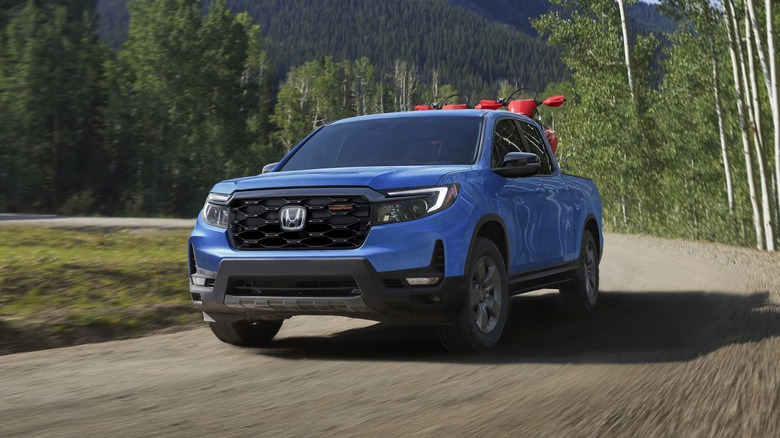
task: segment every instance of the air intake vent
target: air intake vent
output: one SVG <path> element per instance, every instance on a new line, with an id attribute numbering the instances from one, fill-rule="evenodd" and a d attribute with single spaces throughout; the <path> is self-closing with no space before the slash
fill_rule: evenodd
<path id="1" fill-rule="evenodd" d="M 361 295 L 354 278 L 345 277 L 326 280 L 314 280 L 274 279 L 240 279 L 234 280 L 228 290 L 227 295 L 238 296 L 281 297 L 339 297 Z"/>
<path id="2" fill-rule="evenodd" d="M 445 256 L 444 249 L 442 241 L 437 241 L 434 247 L 433 257 L 433 261 L 436 271 L 443 274 L 445 269 Z"/>

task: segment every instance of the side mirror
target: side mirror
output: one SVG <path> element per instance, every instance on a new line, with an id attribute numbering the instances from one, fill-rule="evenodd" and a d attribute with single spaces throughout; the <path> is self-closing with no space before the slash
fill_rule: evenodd
<path id="1" fill-rule="evenodd" d="M 515 178 L 531 176 L 537 174 L 540 168 L 540 159 L 536 154 L 524 152 L 510 152 L 505 156 L 501 167 L 494 168 L 493 171 L 502 176 L 509 178 Z"/>
<path id="2" fill-rule="evenodd" d="M 280 162 L 276 162 L 268 164 L 264 166 L 263 165 L 262 172 L 263 174 L 268 172 L 275 168 L 279 163 Z"/>

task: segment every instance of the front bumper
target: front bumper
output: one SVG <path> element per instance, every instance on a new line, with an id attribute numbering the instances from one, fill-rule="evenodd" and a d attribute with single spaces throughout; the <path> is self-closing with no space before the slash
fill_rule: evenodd
<path id="1" fill-rule="evenodd" d="M 338 315 L 377 320 L 394 319 L 413 319 L 422 322 L 443 323 L 450 322 L 462 310 L 466 297 L 466 283 L 463 276 L 444 277 L 434 286 L 405 286 L 396 280 L 410 274 L 420 274 L 422 270 L 388 272 L 378 273 L 366 258 L 356 257 L 326 259 L 320 258 L 229 258 L 221 261 L 217 272 L 198 270 L 197 275 L 205 279 L 200 286 L 190 282 L 190 290 L 194 304 L 205 313 L 207 318 L 217 321 L 229 321 L 243 319 L 284 318 L 296 315 Z M 283 295 L 266 295 L 259 287 L 249 295 L 244 285 L 260 282 L 264 284 L 288 284 L 303 280 L 309 283 L 325 284 L 342 282 L 350 279 L 354 282 L 355 288 L 348 288 L 337 296 L 305 296 L 291 289 Z"/>
<path id="2" fill-rule="evenodd" d="M 189 241 L 191 290 L 193 302 L 209 317 L 217 321 L 257 318 L 274 318 L 313 314 L 350 316 L 376 320 L 406 317 L 430 320 L 450 320 L 461 311 L 467 296 L 464 278 L 465 260 L 471 235 L 463 218 L 468 216 L 470 204 L 459 200 L 449 208 L 433 215 L 412 221 L 372 226 L 360 248 L 341 249 L 237 250 L 232 246 L 226 230 L 209 226 L 200 215 Z M 412 286 L 403 280 L 412 277 L 424 277 L 428 274 L 439 276 L 441 280 L 433 286 Z M 349 189 L 349 193 L 363 194 L 368 199 L 375 199 L 378 194 L 367 189 Z M 313 283 L 326 285 L 313 292 Z"/>

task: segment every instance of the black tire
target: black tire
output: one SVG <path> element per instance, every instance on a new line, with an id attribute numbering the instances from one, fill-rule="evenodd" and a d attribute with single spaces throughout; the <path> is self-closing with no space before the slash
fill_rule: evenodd
<path id="1" fill-rule="evenodd" d="M 438 336 L 444 347 L 455 353 L 464 353 L 484 351 L 494 346 L 499 342 L 508 318 L 509 300 L 504 260 L 495 244 L 487 239 L 479 237 L 468 259 L 466 278 L 468 285 L 468 295 L 463 309 L 455 323 L 438 327 Z"/>
<path id="2" fill-rule="evenodd" d="M 598 250 L 593 235 L 588 231 L 583 232 L 578 268 L 575 274 L 573 281 L 566 283 L 559 288 L 561 294 L 568 308 L 579 311 L 590 311 L 596 306 L 598 298 L 599 278 L 599 259 Z"/>
<path id="3" fill-rule="evenodd" d="M 246 320 L 231 322 L 209 322 L 209 326 L 217 338 L 226 343 L 238 346 L 247 347 L 255 347 L 265 345 L 277 334 L 281 327 L 283 322 L 282 320 L 274 321 L 268 321 L 258 320 L 254 321 Z"/>

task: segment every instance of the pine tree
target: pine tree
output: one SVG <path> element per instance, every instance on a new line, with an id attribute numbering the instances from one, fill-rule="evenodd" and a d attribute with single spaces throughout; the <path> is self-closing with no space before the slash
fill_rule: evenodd
<path id="1" fill-rule="evenodd" d="M 94 33 L 95 17 L 92 2 L 85 0 L 71 0 L 52 4 L 39 4 L 30 0 L 18 13 L 12 14 L 0 40 L 0 114 L 0 156 L 0 182 L 4 189 L 0 199 L 0 209 L 74 213 L 86 213 L 95 208 L 96 189 L 104 178 L 100 163 L 103 157 L 100 147 L 101 118 L 100 114 L 105 98 L 101 83 L 106 52 Z"/>
<path id="2" fill-rule="evenodd" d="M 130 167 L 135 174 L 135 185 L 126 187 L 127 210 L 143 214 L 161 213 L 192 215 L 198 208 L 212 181 L 258 170 L 261 164 L 254 162 L 258 154 L 250 124 L 257 114 L 259 105 L 257 73 L 262 55 L 248 50 L 257 50 L 257 29 L 247 25 L 250 19 L 237 17 L 227 9 L 225 0 L 214 1 L 205 17 L 201 13 L 200 2 L 196 0 L 139 0 L 131 4 L 131 22 L 128 40 L 119 55 L 118 67 L 120 95 L 132 112 L 126 132 L 132 132 L 137 144 L 131 158 Z"/>

